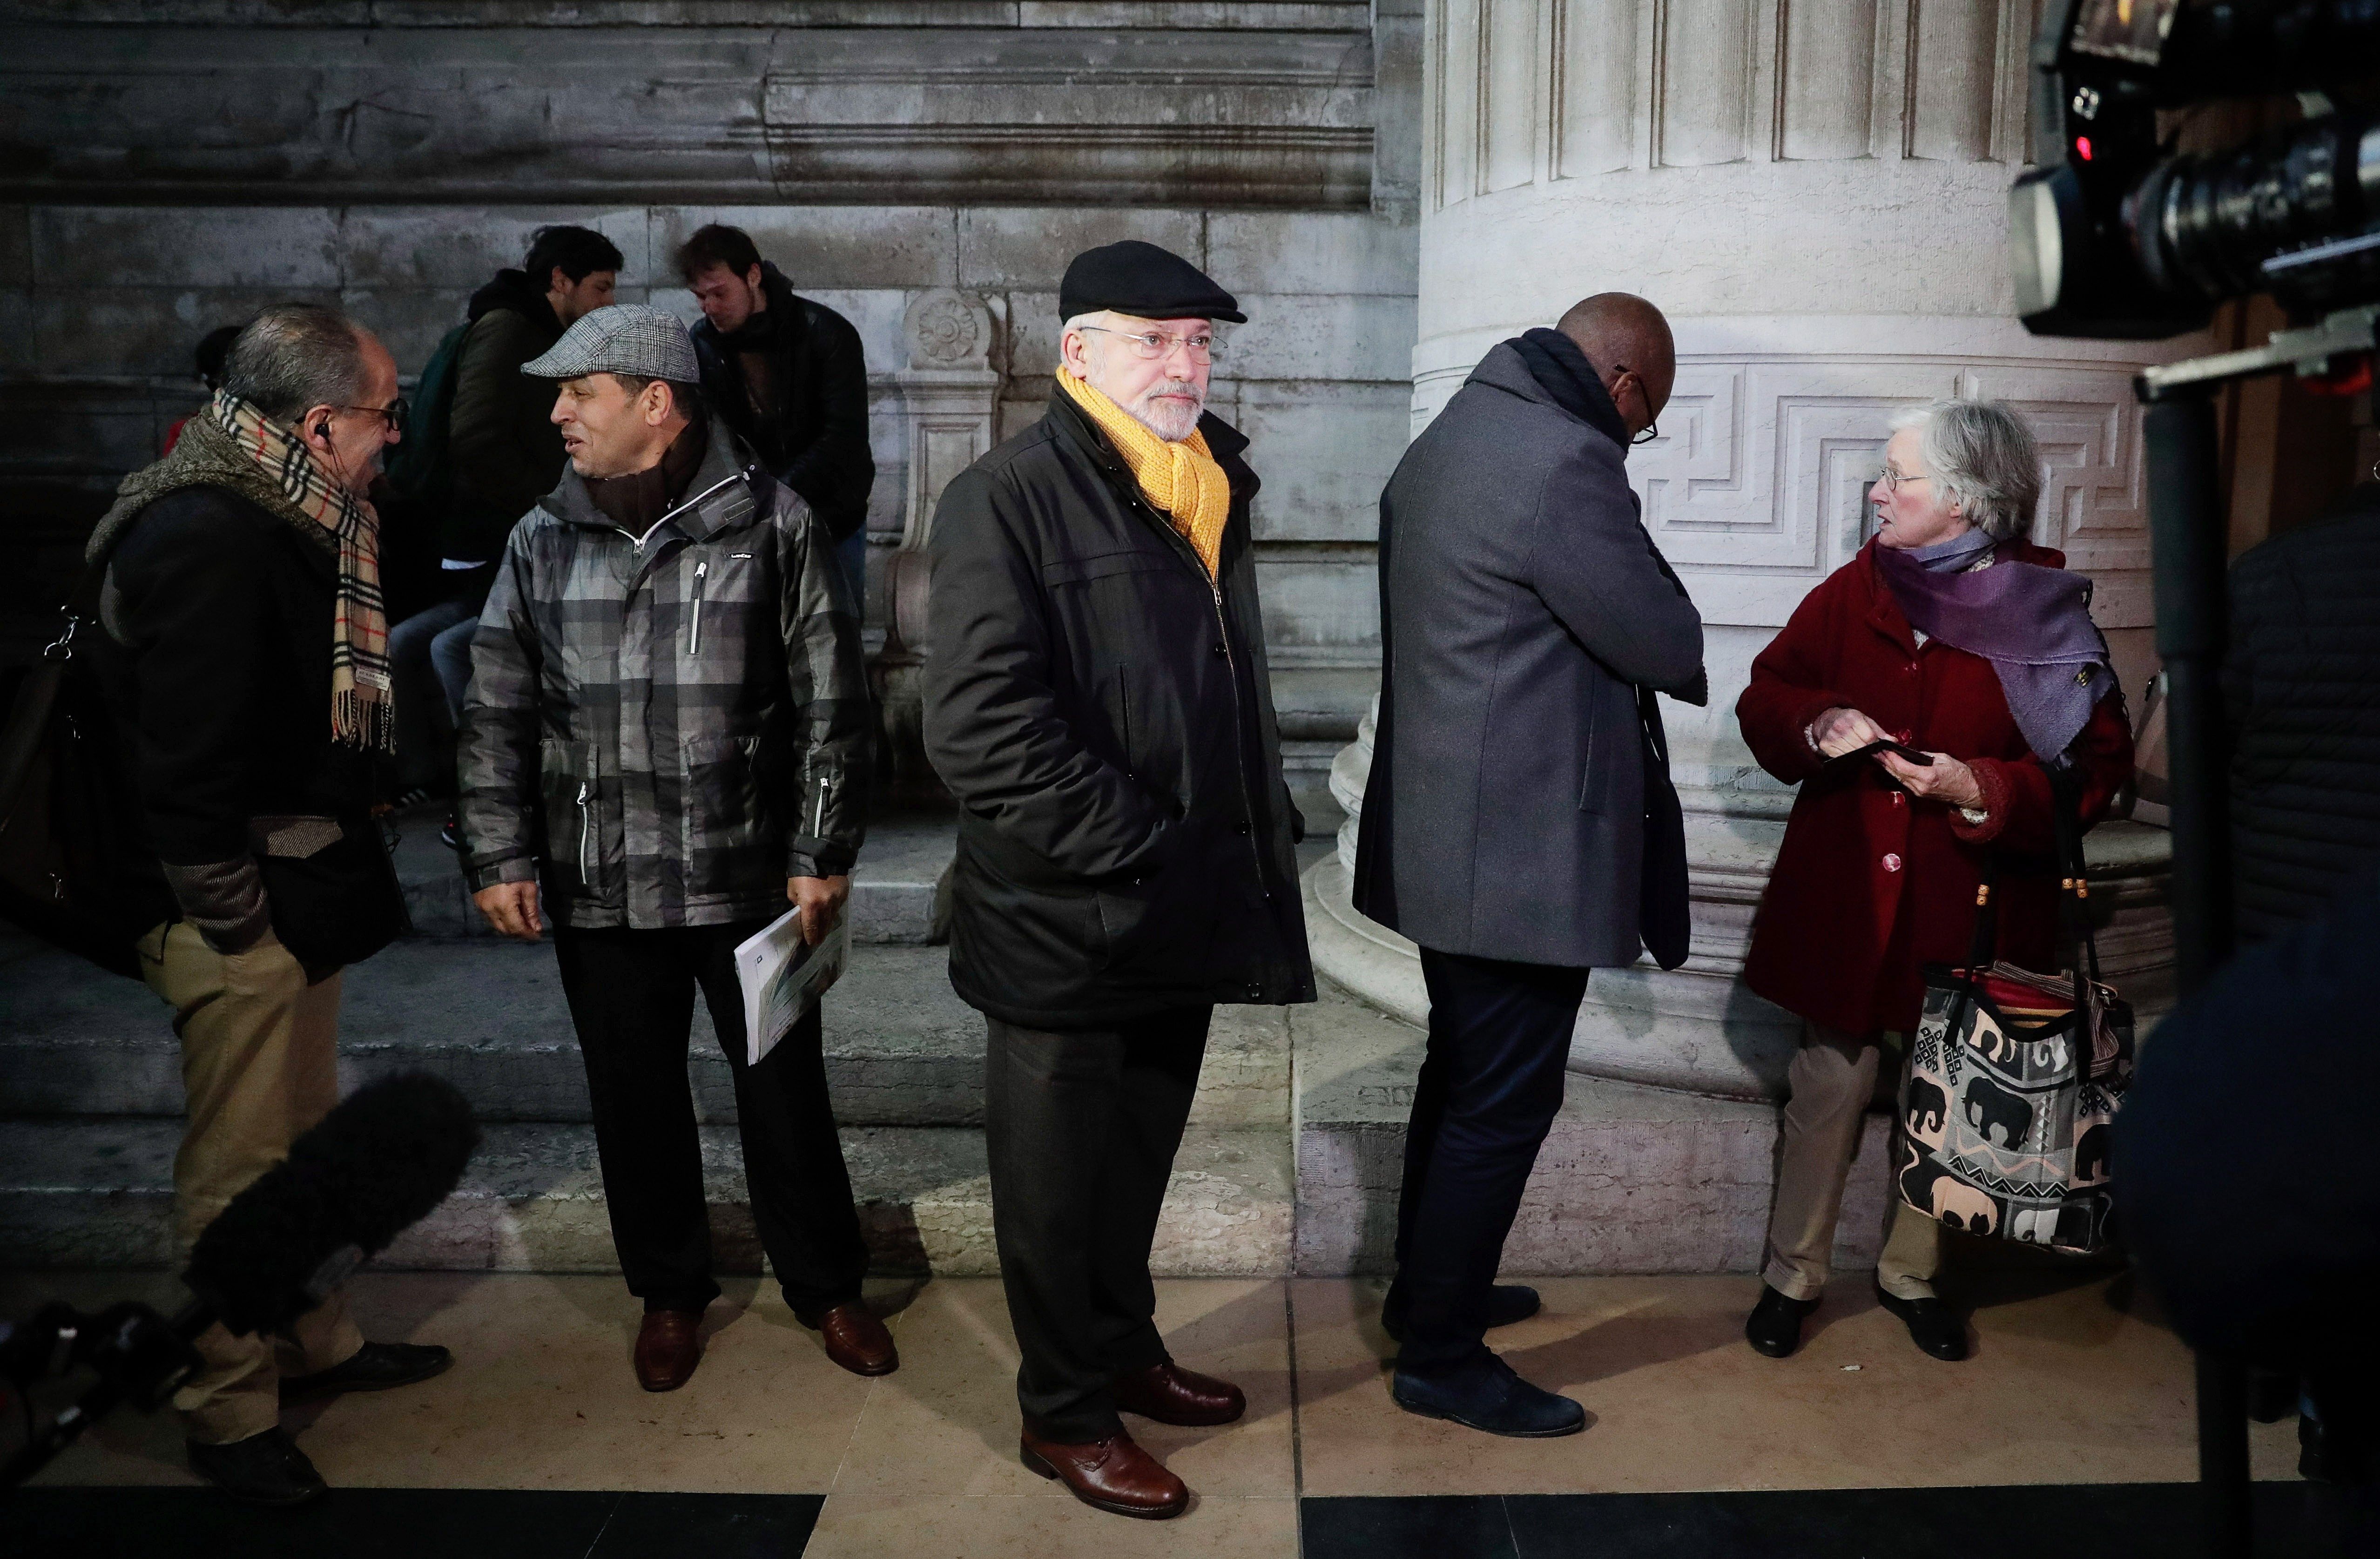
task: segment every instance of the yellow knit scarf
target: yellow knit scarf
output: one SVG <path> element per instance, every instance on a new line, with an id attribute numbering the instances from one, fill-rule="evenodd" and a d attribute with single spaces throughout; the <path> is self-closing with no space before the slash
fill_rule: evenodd
<path id="1" fill-rule="evenodd" d="M 1170 518 L 1176 530 L 1191 544 L 1211 579 L 1217 574 L 1222 538 L 1230 512 L 1231 495 L 1228 478 L 1197 429 L 1181 443 L 1162 440 L 1101 392 L 1062 367 L 1056 377 L 1059 384 L 1115 445 L 1148 502 Z"/>

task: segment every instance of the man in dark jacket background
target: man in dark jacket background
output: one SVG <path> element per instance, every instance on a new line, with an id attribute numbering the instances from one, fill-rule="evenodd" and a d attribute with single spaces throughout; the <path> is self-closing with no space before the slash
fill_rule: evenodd
<path id="1" fill-rule="evenodd" d="M 1218 321 L 1243 320 L 1232 297 L 1185 261 L 1150 244 L 1126 240 L 1076 256 L 1062 282 L 1062 361 L 1047 415 L 952 481 L 933 523 L 924 721 L 929 758 L 962 807 L 951 946 L 952 984 L 989 1024 L 986 1117 L 1002 1279 L 1019 1346 L 1023 1459 L 1099 1508 L 1152 1518 L 1179 1514 L 1188 1492 L 1124 1432 L 1118 1409 L 1173 1424 L 1228 1423 L 1245 1407 L 1239 1388 L 1175 1367 L 1155 1325 L 1148 1253 L 1217 1003 L 1286 1004 L 1314 1000 L 1293 845 L 1303 829 L 1281 774 L 1247 514 L 1257 480 L 1241 457 L 1248 441 L 1204 409 Z"/>
<path id="2" fill-rule="evenodd" d="M 762 1248 L 797 1320 L 821 1332 L 829 1357 L 858 1375 L 888 1374 L 898 1363 L 890 1333 L 860 1299 L 868 1259 L 827 1090 L 817 1005 L 758 1062 L 750 1062 L 735 948 L 795 906 L 806 942 L 817 946 L 843 911 L 865 824 L 866 686 L 856 616 L 815 518 L 798 498 L 751 468 L 751 454 L 721 421 L 702 417 L 695 359 L 684 324 L 661 310 L 628 304 L 590 312 L 522 372 L 549 384 L 571 467 L 513 530 L 477 633 L 462 741 L 464 866 L 479 908 L 497 932 L 534 942 L 551 920 L 559 971 L 586 1065 L 601 1168 L 624 1277 L 645 1308 L 633 1363 L 645 1390 L 676 1390 L 699 1364 L 701 1314 L 716 1294 L 699 1139 L 686 1069 L 694 999 L 700 990 L 732 1073 L 747 1185 Z"/>
<path id="3" fill-rule="evenodd" d="M 798 296 L 776 266 L 762 260 L 749 235 L 735 227 L 711 224 L 697 230 L 677 251 L 677 267 L 706 316 L 692 329 L 705 392 L 718 414 L 754 449 L 771 476 L 807 500 L 836 546 L 856 603 L 865 600 L 865 521 L 875 469 L 868 440 L 867 370 L 859 335 L 845 318 L 822 303 Z"/>
<path id="4" fill-rule="evenodd" d="M 189 1117 L 175 1163 L 176 1241 L 182 1253 L 238 1192 L 288 1154 L 292 1141 L 338 1102 L 336 1026 L 343 965 L 377 949 L 402 927 L 404 911 L 370 810 L 373 760 L 388 739 L 388 690 L 377 576 L 377 519 L 362 496 L 396 432 L 397 371 L 386 349 L 351 319 L 314 305 L 268 307 L 229 347 L 217 397 L 186 424 L 170 456 L 127 480 L 88 546 L 90 563 L 105 567 L 100 612 L 106 641 L 91 647 L 108 690 L 153 876 L 126 887 L 144 980 L 174 1010 Z M 401 1385 L 438 1372 L 452 1360 L 443 1347 L 365 1343 L 336 1293 L 291 1328 L 306 1373 L 282 1377 L 272 1336 L 235 1337 L 218 1323 L 196 1339 L 201 1368 L 177 1390 L 193 1471 L 243 1500 L 287 1505 L 319 1493 L 323 1481 L 278 1425 L 284 1398 Z"/>
<path id="5" fill-rule="evenodd" d="M 1522 1380 L 1483 1344 L 1485 1330 L 1535 1312 L 1534 1291 L 1492 1284 L 1528 1175 L 1560 1102 L 1571 1035 L 1591 968 L 1626 968 L 1638 958 L 1647 774 L 1636 688 L 1654 688 L 1704 702 L 1701 618 L 1644 530 L 1623 465 L 1630 445 L 1649 436 L 1674 379 L 1674 345 L 1659 311 L 1630 295 L 1604 294 L 1579 302 L 1559 323 L 1496 346 L 1400 462 L 1379 505 L 1383 684 L 1352 894 L 1358 910 L 1417 942 L 1430 998 L 1429 1038 L 1408 1131 L 1397 1242 L 1399 1272 L 1383 1309 L 1383 1325 L 1402 1342 L 1392 1395 L 1405 1409 L 1509 1436 L 1556 1436 L 1584 1428 L 1583 1408 Z"/>
<path id="6" fill-rule="evenodd" d="M 561 433 L 550 419 L 553 398 L 545 384 L 523 376 L 521 366 L 548 350 L 578 317 L 611 304 L 623 257 L 609 238 L 586 227 L 563 225 L 539 228 L 520 270 L 504 269 L 472 296 L 467 311 L 468 329 L 458 353 L 446 434 L 453 478 L 447 503 L 437 518 L 439 599 L 397 624 L 390 636 L 398 695 L 400 791 L 444 793 L 452 785 L 452 735 L 470 674 L 469 645 L 506 539 L 514 524 L 551 489 L 565 465 Z"/>

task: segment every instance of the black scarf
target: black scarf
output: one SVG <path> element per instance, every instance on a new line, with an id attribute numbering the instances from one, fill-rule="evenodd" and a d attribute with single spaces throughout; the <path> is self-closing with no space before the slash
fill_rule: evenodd
<path id="1" fill-rule="evenodd" d="M 1605 434 L 1625 450 L 1631 443 L 1628 430 L 1594 365 L 1573 341 L 1558 331 L 1538 326 L 1508 342 L 1521 357 L 1536 380 L 1560 408 Z"/>
<path id="2" fill-rule="evenodd" d="M 615 525 L 640 536 L 649 530 L 686 494 L 708 448 L 708 430 L 703 422 L 690 420 L 650 469 L 609 479 L 583 479 L 589 500 Z"/>

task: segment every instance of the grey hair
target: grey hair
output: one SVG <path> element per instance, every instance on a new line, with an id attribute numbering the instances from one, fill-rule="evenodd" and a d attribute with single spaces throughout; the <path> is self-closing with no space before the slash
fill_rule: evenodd
<path id="1" fill-rule="evenodd" d="M 1958 504 L 1965 519 L 1998 542 L 2029 536 L 2043 485 L 2040 449 L 2031 429 L 2011 405 L 1998 399 L 1948 398 L 1906 411 L 1891 420 L 1894 432 L 1915 428 L 1920 433 L 1920 453 L 1945 501 Z"/>
<path id="2" fill-rule="evenodd" d="M 364 330 L 358 323 L 334 309 L 314 304 L 290 303 L 268 307 L 240 333 L 225 359 L 223 389 L 253 404 L 267 418 L 285 421 L 318 405 L 348 406 L 358 402 L 365 391 Z"/>

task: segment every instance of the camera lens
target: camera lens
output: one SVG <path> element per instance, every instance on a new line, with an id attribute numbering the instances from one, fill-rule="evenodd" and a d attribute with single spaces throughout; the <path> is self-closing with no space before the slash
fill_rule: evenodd
<path id="1" fill-rule="evenodd" d="M 2266 259 L 2363 231 L 2380 211 L 2380 129 L 2359 116 L 2333 115 L 2255 144 L 2213 156 L 2176 158 L 2152 170 L 2126 200 L 2124 217 L 2144 273 L 2156 288 L 2176 300 L 2207 304 L 2271 287 L 2285 304 L 2316 307 L 2367 289 L 2374 251 L 2367 250 L 2332 265 L 2292 267 L 2284 274 L 2265 270 Z"/>

